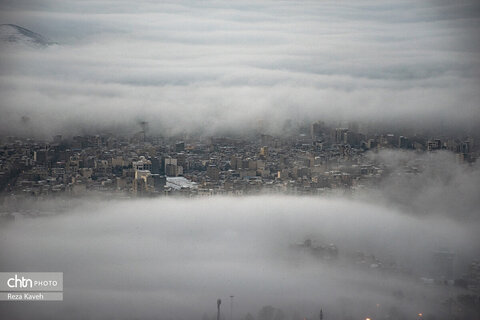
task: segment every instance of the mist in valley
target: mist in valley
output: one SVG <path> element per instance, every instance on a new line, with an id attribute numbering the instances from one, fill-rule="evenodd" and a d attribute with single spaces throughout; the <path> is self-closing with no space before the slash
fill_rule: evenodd
<path id="1" fill-rule="evenodd" d="M 425 284 L 419 278 L 429 277 L 435 268 L 431 261 L 436 251 L 447 250 L 457 257 L 455 271 L 459 273 L 467 269 L 469 259 L 477 257 L 480 250 L 477 221 L 468 224 L 437 216 L 417 217 L 380 205 L 341 198 L 325 198 L 270 196 L 220 197 L 201 199 L 153 199 L 114 201 L 85 201 L 60 214 L 45 215 L 36 218 L 20 217 L 2 226 L 0 267 L 4 270 L 48 270 L 64 272 L 65 297 L 63 303 L 33 304 L 3 304 L 1 313 L 14 318 L 49 318 L 53 317 L 86 318 L 140 318 L 175 319 L 214 318 L 216 313 L 216 298 L 223 299 L 222 318 L 230 319 L 230 295 L 234 295 L 234 319 L 242 319 L 249 313 L 261 320 L 258 311 L 267 306 L 282 310 L 286 320 L 295 316 L 317 318 L 321 307 L 327 319 L 343 319 L 365 317 L 412 317 L 419 313 L 435 315 L 440 319 L 448 314 L 448 308 L 440 303 L 462 291 L 457 287 Z M 337 253 L 319 254 L 313 250 L 314 245 L 335 246 Z"/>

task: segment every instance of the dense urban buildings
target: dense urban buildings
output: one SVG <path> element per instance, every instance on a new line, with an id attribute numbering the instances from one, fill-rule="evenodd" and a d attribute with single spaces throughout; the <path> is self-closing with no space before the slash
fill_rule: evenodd
<path id="1" fill-rule="evenodd" d="M 416 135 L 384 133 L 378 134 L 366 134 L 359 132 L 358 124 L 353 123 L 347 128 L 330 127 L 321 122 L 314 122 L 307 128 L 299 129 L 296 133 L 286 136 L 275 136 L 260 134 L 246 138 L 215 137 L 199 138 L 185 136 L 172 138 L 150 137 L 142 131 L 130 137 L 123 137 L 107 134 L 68 137 L 56 136 L 50 141 L 39 141 L 32 139 L 12 137 L 3 137 L 1 142 L 0 183 L 3 197 L 47 197 L 59 195 L 80 196 L 97 192 L 106 192 L 132 197 L 181 195 L 189 196 L 254 194 L 258 193 L 317 194 L 327 193 L 333 190 L 354 190 L 375 185 L 389 169 L 368 155 L 384 149 L 399 149 L 412 150 L 420 154 L 445 150 L 454 154 L 458 162 L 467 165 L 478 158 L 478 148 L 472 137 L 432 137 Z M 404 168 L 404 174 L 410 174 L 423 169 L 419 166 Z"/>
<path id="2" fill-rule="evenodd" d="M 467 136 L 425 136 L 418 134 L 381 132 L 373 134 L 361 131 L 357 123 L 335 128 L 319 121 L 299 128 L 294 132 L 280 137 L 260 133 L 242 137 L 192 137 L 187 135 L 174 137 L 157 137 L 141 131 L 130 136 L 103 134 L 67 137 L 57 135 L 50 141 L 9 136 L 1 138 L 0 153 L 2 222 L 23 215 L 35 217 L 43 213 L 35 210 L 35 201 L 57 199 L 87 199 L 92 196 L 121 199 L 144 198 L 229 196 L 243 196 L 264 194 L 324 197 L 330 195 L 350 195 L 367 190 L 373 190 L 382 186 L 382 181 L 391 175 L 409 177 L 420 174 L 434 165 L 426 162 L 425 154 L 446 153 L 460 166 L 467 168 L 476 164 L 479 149 L 474 139 Z M 383 277 L 399 277 L 418 286 L 426 286 L 439 291 L 449 288 L 455 292 L 454 299 L 437 298 L 437 303 L 454 315 L 463 316 L 477 307 L 479 292 L 479 260 L 462 257 L 447 249 L 434 250 L 426 253 L 424 266 L 415 270 L 412 264 L 384 254 L 375 254 L 367 249 L 354 251 L 347 247 L 307 237 L 287 247 L 300 263 L 303 259 L 312 259 L 321 265 L 346 265 L 350 268 Z M 400 163 L 395 169 L 374 155 L 390 150 L 397 153 L 403 151 L 413 156 L 413 161 Z M 399 289 L 393 292 L 393 297 L 401 302 L 405 293 Z M 18 204 L 25 200 L 34 201 L 25 212 Z M 265 306 L 258 315 L 265 311 Z"/>

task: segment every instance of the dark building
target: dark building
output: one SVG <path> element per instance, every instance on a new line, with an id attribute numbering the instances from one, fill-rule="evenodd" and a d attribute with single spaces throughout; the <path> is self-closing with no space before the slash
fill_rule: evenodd
<path id="1" fill-rule="evenodd" d="M 151 161 L 151 173 L 154 174 L 164 174 L 162 167 L 160 159 L 157 157 L 153 157 L 149 160 Z"/>
<path id="2" fill-rule="evenodd" d="M 175 144 L 175 151 L 177 152 L 181 152 L 185 150 L 185 145 L 184 141 L 180 141 Z"/>

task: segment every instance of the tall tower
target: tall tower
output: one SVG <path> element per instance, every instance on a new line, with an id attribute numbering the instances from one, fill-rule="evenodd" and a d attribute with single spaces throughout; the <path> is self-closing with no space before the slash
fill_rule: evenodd
<path id="1" fill-rule="evenodd" d="M 148 126 L 148 121 L 142 120 L 140 121 L 139 122 L 139 123 L 142 129 L 143 133 L 144 140 L 145 140 L 147 136 Z"/>

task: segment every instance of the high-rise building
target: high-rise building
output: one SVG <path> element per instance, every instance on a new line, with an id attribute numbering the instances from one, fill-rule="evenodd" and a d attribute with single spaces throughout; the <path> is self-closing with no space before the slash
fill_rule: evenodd
<path id="1" fill-rule="evenodd" d="M 153 174 L 151 175 L 153 182 L 154 191 L 158 192 L 162 192 L 164 189 L 166 185 L 166 177 L 162 175 L 157 174 Z"/>
<path id="2" fill-rule="evenodd" d="M 399 136 L 398 145 L 398 147 L 404 149 L 409 148 L 409 141 L 406 137 L 402 136 Z"/>
<path id="3" fill-rule="evenodd" d="M 133 169 L 138 170 L 147 170 L 151 171 L 152 169 L 152 163 L 151 161 L 146 159 L 144 156 L 141 156 L 139 160 L 137 161 L 132 162 L 132 165 Z"/>
<path id="4" fill-rule="evenodd" d="M 151 170 L 152 174 L 163 174 L 162 169 L 164 168 L 162 168 L 160 159 L 157 157 L 153 157 L 150 159 L 151 163 Z"/>
<path id="5" fill-rule="evenodd" d="M 177 159 L 171 158 L 165 158 L 164 161 L 164 170 L 166 175 L 169 176 L 176 176 L 178 175 L 177 166 Z"/>
<path id="6" fill-rule="evenodd" d="M 178 152 L 183 152 L 185 149 L 185 145 L 184 141 L 180 141 L 175 144 L 175 151 Z"/>
<path id="7" fill-rule="evenodd" d="M 230 162 L 231 169 L 236 170 L 241 169 L 242 167 L 242 161 L 239 157 L 233 156 L 232 155 Z"/>
<path id="8" fill-rule="evenodd" d="M 346 128 L 336 128 L 334 131 L 333 137 L 336 144 L 344 144 L 344 137 L 346 132 L 348 132 L 348 129 Z"/>
<path id="9" fill-rule="evenodd" d="M 325 132 L 327 130 L 325 125 L 324 122 L 320 121 L 316 121 L 318 122 L 313 123 L 310 128 L 311 137 L 314 141 L 315 140 L 322 137 L 322 136 Z"/>
<path id="10" fill-rule="evenodd" d="M 266 146 L 264 146 L 260 148 L 260 153 L 258 154 L 262 157 L 266 158 L 268 155 L 268 147 Z"/>
<path id="11" fill-rule="evenodd" d="M 435 140 L 431 140 L 427 141 L 426 147 L 428 151 L 438 150 L 441 149 L 441 140 L 437 139 L 433 139 Z"/>

